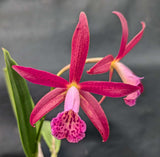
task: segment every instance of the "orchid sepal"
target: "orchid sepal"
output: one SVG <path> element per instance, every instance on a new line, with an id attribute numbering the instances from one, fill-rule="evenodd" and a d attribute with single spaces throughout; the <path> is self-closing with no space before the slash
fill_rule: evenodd
<path id="1" fill-rule="evenodd" d="M 57 88 L 49 92 L 44 96 L 41 98 L 32 111 L 30 117 L 30 123 L 32 126 L 45 115 L 56 107 L 61 103 L 64 101 L 66 93 L 66 89 L 62 88 Z"/>
<path id="2" fill-rule="evenodd" d="M 80 96 L 81 100 L 81 107 L 85 113 L 97 129 L 101 135 L 103 140 L 103 142 L 107 141 L 107 140 L 109 136 L 109 124 L 105 114 L 101 106 L 95 98 L 88 92 L 82 91 L 81 89 L 80 93 L 81 97 Z"/>
<path id="3" fill-rule="evenodd" d="M 79 17 L 79 21 L 76 28 L 74 33 L 73 35 L 72 42 L 71 59 L 69 75 L 69 82 L 73 82 L 79 83 L 80 80 L 82 75 L 83 70 L 87 56 L 89 47 L 89 39 L 90 41 L 89 32 L 88 23 L 87 18 L 84 12 L 81 12 Z"/>
<path id="4" fill-rule="evenodd" d="M 106 56 L 101 60 L 95 64 L 92 68 L 87 71 L 88 74 L 99 74 L 104 73 L 109 71 L 110 67 L 111 64 L 114 59 L 115 58 L 111 55 L 108 55 Z"/>
<path id="5" fill-rule="evenodd" d="M 83 90 L 93 93 L 106 96 L 111 97 L 122 97 L 134 92 L 140 89 L 139 87 L 123 83 L 119 82 L 115 82 L 99 81 L 88 81 L 80 83 L 81 90 Z"/>
<path id="6" fill-rule="evenodd" d="M 111 12 L 113 13 L 119 17 L 122 27 L 122 35 L 120 47 L 119 52 L 116 58 L 114 59 L 118 60 L 123 54 L 126 47 L 127 42 L 128 38 L 128 26 L 127 22 L 125 18 L 120 12 L 115 11 Z"/>
<path id="7" fill-rule="evenodd" d="M 33 83 L 46 86 L 53 87 L 57 87 L 66 88 L 68 83 L 68 81 L 61 77 L 56 75 L 49 72 L 44 71 L 36 69 L 29 67 L 20 66 L 16 65 L 13 65 L 12 68 L 20 75 L 27 80 Z"/>
<path id="8" fill-rule="evenodd" d="M 127 44 L 124 52 L 120 59 L 121 59 L 129 53 L 127 52 L 130 52 L 136 44 L 140 41 L 142 37 L 146 26 L 145 22 L 141 21 L 143 22 L 141 22 L 142 28 L 136 36 Z"/>

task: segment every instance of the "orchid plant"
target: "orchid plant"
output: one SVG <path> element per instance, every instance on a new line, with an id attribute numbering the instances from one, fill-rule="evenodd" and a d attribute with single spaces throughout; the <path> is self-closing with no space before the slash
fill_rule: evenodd
<path id="1" fill-rule="evenodd" d="M 123 32 L 120 50 L 115 60 L 111 54 L 103 58 L 93 58 L 87 59 L 87 56 L 89 48 L 89 40 L 90 40 L 88 23 L 87 18 L 84 12 L 80 12 L 79 21 L 74 32 L 72 39 L 71 56 L 71 60 L 70 64 L 65 67 L 56 75 L 45 71 L 39 70 L 29 67 L 20 66 L 15 63 L 11 64 L 9 70 L 15 73 L 16 77 L 22 77 L 27 80 L 33 83 L 50 87 L 55 88 L 42 97 L 33 109 L 30 115 L 30 123 L 34 128 L 41 118 L 42 119 L 37 134 L 39 135 L 43 127 L 42 127 L 45 115 L 59 105 L 64 102 L 64 110 L 51 120 L 50 124 L 51 128 L 51 133 L 55 138 L 60 140 L 65 139 L 72 143 L 77 143 L 85 137 L 86 123 L 81 119 L 79 115 L 79 110 L 81 106 L 82 109 L 102 136 L 103 142 L 107 141 L 109 134 L 109 124 L 106 116 L 101 106 L 101 102 L 98 102 L 94 96 L 90 93 L 92 93 L 104 96 L 102 98 L 106 97 L 111 97 L 115 98 L 127 96 L 126 101 L 130 106 L 134 104 L 129 100 L 134 98 L 142 92 L 142 85 L 140 82 L 140 78 L 134 75 L 126 66 L 119 62 L 134 46 L 138 42 L 142 36 L 145 26 L 144 22 L 142 22 L 142 27 L 143 27 L 141 31 L 130 43 L 126 45 L 128 36 L 128 30 L 127 23 L 125 19 L 122 14 L 118 12 L 114 12 L 120 19 L 121 21 Z M 80 82 L 81 77 L 84 69 L 85 63 L 98 63 L 87 72 L 90 74 L 96 74 L 106 72 L 110 70 L 110 76 L 109 81 L 90 81 Z M 111 81 L 113 69 L 116 69 L 119 74 L 122 78 L 123 83 L 121 82 L 113 82 Z M 60 76 L 60 75 L 67 70 L 69 70 L 69 81 L 68 81 Z M 3 50 L 6 57 L 8 52 L 4 49 Z M 6 76 L 10 79 L 14 78 L 9 75 Z M 6 60 L 6 65 L 10 61 Z"/>

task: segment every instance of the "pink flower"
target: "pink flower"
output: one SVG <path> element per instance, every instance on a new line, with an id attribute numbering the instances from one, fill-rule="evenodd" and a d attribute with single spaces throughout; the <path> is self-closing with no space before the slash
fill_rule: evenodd
<path id="1" fill-rule="evenodd" d="M 84 12 L 81 11 L 78 24 L 73 35 L 72 41 L 71 58 L 70 68 L 69 75 L 69 82 L 63 78 L 59 76 L 44 71 L 38 70 L 28 67 L 18 66 L 14 65 L 12 68 L 24 78 L 29 81 L 33 83 L 57 88 L 49 92 L 39 100 L 32 112 L 30 118 L 30 122 L 32 126 L 45 115 L 64 101 L 64 111 L 58 114 L 57 117 L 52 119 L 51 124 L 52 134 L 58 139 L 62 139 L 66 138 L 70 142 L 77 143 L 85 137 L 86 125 L 84 121 L 80 118 L 78 114 L 80 106 L 100 133 L 104 141 L 108 140 L 109 132 L 109 127 L 107 119 L 103 110 L 100 105 L 97 101 L 89 92 L 95 93 L 111 97 L 122 97 L 127 95 L 139 89 L 138 87 L 122 83 L 93 81 L 88 81 L 79 83 L 83 72 L 83 70 L 87 56 L 89 47 L 89 31 L 87 18 Z"/>
<path id="2" fill-rule="evenodd" d="M 143 22 L 141 22 L 142 26 L 142 28 L 140 32 L 127 44 L 128 36 L 128 27 L 127 22 L 125 18 L 120 12 L 114 11 L 113 13 L 117 15 L 119 17 L 122 27 L 122 37 L 119 51 L 118 55 L 114 58 L 112 55 L 108 55 L 94 65 L 91 69 L 86 72 L 89 74 L 97 74 L 104 73 L 110 71 L 109 80 L 111 81 L 114 68 L 117 71 L 121 78 L 124 83 L 134 85 L 140 87 L 140 89 L 135 92 L 128 95 L 124 100 L 127 105 L 131 106 L 135 105 L 136 101 L 136 100 L 138 97 L 143 91 L 143 86 L 140 80 L 144 78 L 142 77 L 137 77 L 128 67 L 123 64 L 119 62 L 135 45 L 139 42 L 142 37 L 145 27 L 145 23 Z"/>

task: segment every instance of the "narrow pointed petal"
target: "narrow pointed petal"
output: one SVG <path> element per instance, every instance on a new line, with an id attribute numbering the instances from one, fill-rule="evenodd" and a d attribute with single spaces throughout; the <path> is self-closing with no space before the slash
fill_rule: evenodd
<path id="1" fill-rule="evenodd" d="M 116 82 L 99 81 L 88 81 L 80 83 L 81 90 L 83 90 L 93 93 L 106 96 L 111 97 L 122 97 L 134 92 L 140 89 L 139 87 L 127 84 Z"/>
<path id="2" fill-rule="evenodd" d="M 114 59 L 115 58 L 111 55 L 107 55 L 109 56 L 106 56 L 101 60 L 95 64 L 92 68 L 87 71 L 88 74 L 99 74 L 104 73 L 109 71 L 111 64 L 111 63 Z"/>
<path id="3" fill-rule="evenodd" d="M 122 29 L 122 35 L 120 47 L 119 52 L 116 58 L 117 59 L 121 59 L 122 57 L 127 44 L 128 36 L 128 26 L 127 22 L 125 18 L 120 12 L 114 11 L 112 12 L 117 15 L 119 18 L 121 23 Z"/>
<path id="4" fill-rule="evenodd" d="M 66 95 L 64 105 L 64 111 L 72 110 L 76 113 L 80 112 L 79 111 L 80 103 L 80 97 L 78 89 L 74 86 L 73 86 L 69 88 Z"/>
<path id="5" fill-rule="evenodd" d="M 67 80 L 63 79 L 63 78 L 51 73 L 45 71 L 39 70 L 32 68 L 28 67 L 18 66 L 15 65 L 11 67 L 20 75 L 25 79 L 33 83 L 42 85 L 52 87 L 58 87 L 65 88 L 67 86 L 68 82 Z"/>
<path id="6" fill-rule="evenodd" d="M 62 88 L 57 88 L 51 91 L 41 98 L 34 108 L 32 112 L 31 111 L 30 119 L 30 123 L 32 126 L 45 115 L 60 104 L 61 103 L 63 102 L 65 97 L 66 91 L 66 89 Z"/>
<path id="7" fill-rule="evenodd" d="M 71 110 L 67 111 L 65 111 L 58 114 L 57 117 L 52 119 L 51 123 L 51 127 L 52 135 L 56 137 L 56 138 L 60 140 L 65 138 L 69 141 L 67 142 L 76 143 L 77 143 L 85 137 L 86 125 L 86 123 L 80 118 L 78 114 Z"/>
<path id="8" fill-rule="evenodd" d="M 88 92 L 82 91 L 82 90 L 80 91 L 81 97 L 81 106 L 83 110 L 86 114 L 93 124 L 97 129 L 101 135 L 103 140 L 103 142 L 107 141 L 107 140 L 109 136 L 109 126 L 108 121 L 104 112 L 101 106 L 95 98 Z"/>
<path id="9" fill-rule="evenodd" d="M 146 26 L 144 22 L 141 22 L 142 26 L 142 28 L 140 32 L 128 43 L 122 57 L 123 57 L 127 54 L 128 54 L 129 51 L 140 41 L 142 37 Z"/>
<path id="10" fill-rule="evenodd" d="M 85 61 L 87 57 L 89 46 L 89 31 L 87 18 L 84 12 L 81 12 L 80 14 L 79 21 L 76 28 L 74 33 L 73 35 L 72 42 L 71 59 L 70 72 L 69 76 L 70 78 L 70 82 L 72 82 L 73 81 L 78 83 L 79 82 L 82 75 L 83 70 L 85 63 Z"/>

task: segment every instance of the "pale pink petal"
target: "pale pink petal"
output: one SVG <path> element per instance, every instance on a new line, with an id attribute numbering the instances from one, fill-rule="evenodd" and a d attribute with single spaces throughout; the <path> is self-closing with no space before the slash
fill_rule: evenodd
<path id="1" fill-rule="evenodd" d="M 73 35 L 72 42 L 71 59 L 70 72 L 69 76 L 70 78 L 70 82 L 72 82 L 73 81 L 78 83 L 80 81 L 82 74 L 85 63 L 85 61 L 87 57 L 89 46 L 89 31 L 87 18 L 84 12 L 82 12 L 80 13 L 79 22 L 77 26 Z"/>
<path id="2" fill-rule="evenodd" d="M 80 97 L 78 89 L 74 86 L 73 86 L 69 88 L 66 95 L 65 100 L 64 107 L 64 111 L 72 110 L 76 113 L 80 112 L 79 111 L 80 103 Z"/>
<path id="3" fill-rule="evenodd" d="M 62 88 L 57 88 L 49 92 L 44 96 L 41 98 L 32 111 L 30 117 L 30 123 L 32 126 L 45 115 L 60 104 L 61 103 L 63 102 L 66 94 L 66 89 Z"/>
<path id="4" fill-rule="evenodd" d="M 142 26 L 142 28 L 140 32 L 128 43 L 122 57 L 121 58 L 125 56 L 135 45 L 139 42 L 143 35 L 144 31 L 144 30 L 146 26 L 144 22 L 141 22 Z"/>
<path id="5" fill-rule="evenodd" d="M 81 106 L 83 110 L 86 114 L 93 124 L 97 129 L 101 135 L 103 140 L 103 142 L 107 141 L 107 140 L 109 136 L 109 126 L 108 121 L 104 112 L 97 100 L 88 92 L 86 92 L 81 90 L 80 92 L 81 96 Z"/>
<path id="6" fill-rule="evenodd" d="M 130 106 L 134 106 L 136 104 L 136 100 L 140 95 L 143 91 L 143 89 L 144 91 L 143 86 L 141 82 L 141 79 L 143 79 L 143 77 L 139 77 L 134 74 L 129 68 L 122 63 L 121 62 L 117 62 L 114 67 L 115 67 L 115 69 L 121 78 L 123 82 L 129 84 L 139 87 L 139 90 L 136 91 L 128 95 L 126 95 L 128 96 L 124 98 L 125 103 Z"/>
<path id="7" fill-rule="evenodd" d="M 57 117 L 52 119 L 51 123 L 51 127 L 52 135 L 58 139 L 60 139 L 60 140 L 65 138 L 69 141 L 67 142 L 76 143 L 77 143 L 85 137 L 86 125 L 84 121 L 80 118 L 78 114 L 71 110 L 67 111 L 65 111 L 61 113 L 58 114 Z"/>
<path id="8" fill-rule="evenodd" d="M 124 83 L 130 84 L 136 86 L 137 86 L 141 83 L 141 79 L 145 78 L 143 77 L 139 77 L 134 74 L 129 68 L 122 63 L 120 62 L 116 62 L 114 65 L 114 67 L 117 72 L 121 78 Z"/>
<path id="9" fill-rule="evenodd" d="M 127 84 L 116 82 L 99 81 L 88 81 L 80 83 L 81 90 L 83 90 L 93 93 L 102 95 L 110 97 L 122 97 L 134 92 L 140 89 L 139 87 Z"/>
<path id="10" fill-rule="evenodd" d="M 109 56 L 106 56 L 101 60 L 95 64 L 92 68 L 87 71 L 88 74 L 99 74 L 104 73 L 109 71 L 111 64 L 111 63 L 114 59 L 115 58 L 111 55 L 107 55 Z"/>
<path id="11" fill-rule="evenodd" d="M 52 87 L 60 87 L 65 88 L 67 86 L 68 82 L 68 81 L 63 78 L 51 73 L 45 71 L 39 70 L 33 68 L 20 66 L 14 65 L 11 67 L 20 75 L 25 79 L 33 83 L 42 85 Z"/>
<path id="12" fill-rule="evenodd" d="M 125 18 L 120 12 L 114 11 L 112 12 L 115 14 L 119 17 L 121 23 L 122 29 L 122 35 L 120 47 L 119 52 L 116 58 L 117 59 L 121 59 L 123 55 L 124 51 L 125 50 L 128 38 L 128 26 L 127 22 Z"/>
<path id="13" fill-rule="evenodd" d="M 137 91 L 132 93 L 127 96 L 128 97 L 123 98 L 126 104 L 130 106 L 131 107 L 135 105 L 136 103 L 136 99 L 139 97 L 141 93 L 140 94 L 140 90 Z"/>

